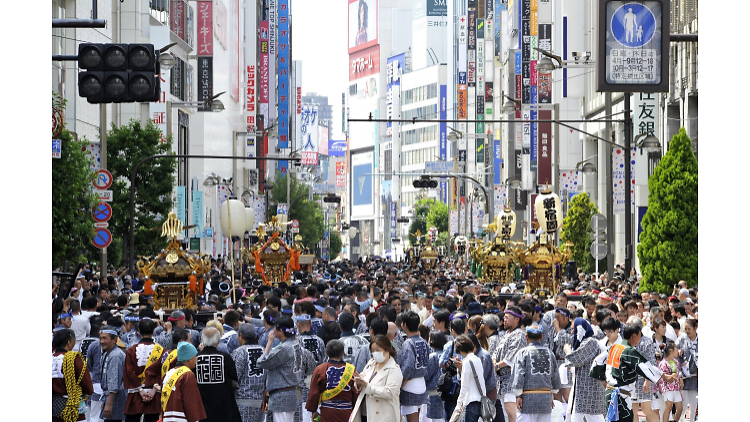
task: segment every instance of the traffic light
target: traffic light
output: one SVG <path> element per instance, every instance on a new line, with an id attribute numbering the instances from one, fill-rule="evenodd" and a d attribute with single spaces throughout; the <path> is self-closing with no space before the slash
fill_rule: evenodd
<path id="1" fill-rule="evenodd" d="M 423 176 L 419 179 L 417 179 L 413 181 L 413 187 L 418 188 L 426 188 L 433 189 L 437 188 L 438 184 L 439 183 L 435 180 L 425 176 Z"/>
<path id="2" fill-rule="evenodd" d="M 323 198 L 323 202 L 330 203 L 340 203 L 341 199 L 341 197 L 331 194 L 329 194 L 324 197 Z"/>
<path id="3" fill-rule="evenodd" d="M 83 43 L 79 45 L 78 60 L 79 68 L 83 70 L 78 75 L 79 96 L 86 98 L 89 103 L 155 102 L 159 100 L 160 90 L 160 83 L 159 50 L 155 50 L 153 44 L 113 44 Z"/>

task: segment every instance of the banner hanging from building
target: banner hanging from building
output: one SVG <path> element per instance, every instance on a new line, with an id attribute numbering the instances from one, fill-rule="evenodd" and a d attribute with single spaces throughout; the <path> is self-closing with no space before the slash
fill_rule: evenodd
<path id="1" fill-rule="evenodd" d="M 300 140 L 302 152 L 302 165 L 314 166 L 318 164 L 318 128 L 319 124 L 318 115 L 318 105 L 303 105 L 299 123 L 301 136 Z"/>

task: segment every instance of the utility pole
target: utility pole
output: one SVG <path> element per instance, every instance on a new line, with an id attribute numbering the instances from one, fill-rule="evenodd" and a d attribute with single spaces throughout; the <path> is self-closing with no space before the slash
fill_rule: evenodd
<path id="1" fill-rule="evenodd" d="M 107 170 L 107 122 L 106 103 L 99 103 L 100 119 L 100 169 Z M 107 247 L 101 249 L 100 264 L 101 271 L 100 278 L 101 282 L 105 282 L 107 275 Z"/>

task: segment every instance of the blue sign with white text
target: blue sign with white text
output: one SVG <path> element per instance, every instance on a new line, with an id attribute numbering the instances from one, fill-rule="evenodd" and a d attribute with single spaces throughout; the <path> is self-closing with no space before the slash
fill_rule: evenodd
<path id="1" fill-rule="evenodd" d="M 447 107 L 446 103 L 447 89 L 447 85 L 440 85 L 440 119 L 442 120 L 440 123 L 439 158 L 442 160 L 447 160 L 447 124 L 445 121 L 447 114 Z M 440 200 L 444 203 L 448 204 L 448 183 L 443 178 L 440 182 Z"/>

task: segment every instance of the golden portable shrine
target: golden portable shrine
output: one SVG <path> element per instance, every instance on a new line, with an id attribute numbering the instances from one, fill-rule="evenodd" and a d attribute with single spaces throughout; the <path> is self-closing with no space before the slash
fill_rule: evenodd
<path id="1" fill-rule="evenodd" d="M 301 263 L 310 269 L 314 257 L 307 253 L 307 249 L 302 243 L 302 239 L 300 235 L 295 236 L 293 244 L 289 245 L 280 237 L 288 223 L 281 223 L 275 215 L 267 224 L 259 224 L 256 233 L 258 241 L 249 247 L 242 250 L 242 259 L 254 276 L 263 279 L 265 284 L 275 286 L 282 282 L 290 282 L 292 272 L 302 269 Z"/>
<path id="2" fill-rule="evenodd" d="M 545 188 L 537 198 L 534 206 L 539 221 L 532 224 L 533 229 L 540 234 L 530 247 L 521 242 L 509 241 L 515 232 L 516 222 L 515 213 L 505 206 L 502 211 L 488 227 L 490 233 L 495 233 L 496 238 L 483 244 L 479 241 L 472 239 L 468 248 L 473 262 L 472 268 L 479 268 L 484 281 L 509 284 L 517 267 L 521 276 L 526 282 L 524 293 L 534 294 L 542 291 L 557 292 L 562 279 L 562 267 L 572 256 L 572 243 L 566 242 L 562 248 L 557 248 L 549 239 L 550 234 L 557 232 L 561 226 L 562 220 L 560 201 L 557 195 Z"/>
<path id="3" fill-rule="evenodd" d="M 183 230 L 183 223 L 178 220 L 174 212 L 170 212 L 167 219 L 162 226 L 161 237 L 168 237 L 168 246 L 158 255 L 154 258 L 139 256 L 137 267 L 141 275 L 146 277 L 146 282 L 144 288 L 144 294 L 149 295 L 153 294 L 154 308 L 168 312 L 185 308 L 197 310 L 197 293 L 203 290 L 203 276 L 209 272 L 211 264 L 210 257 L 190 254 L 182 249 L 177 237 Z"/>

